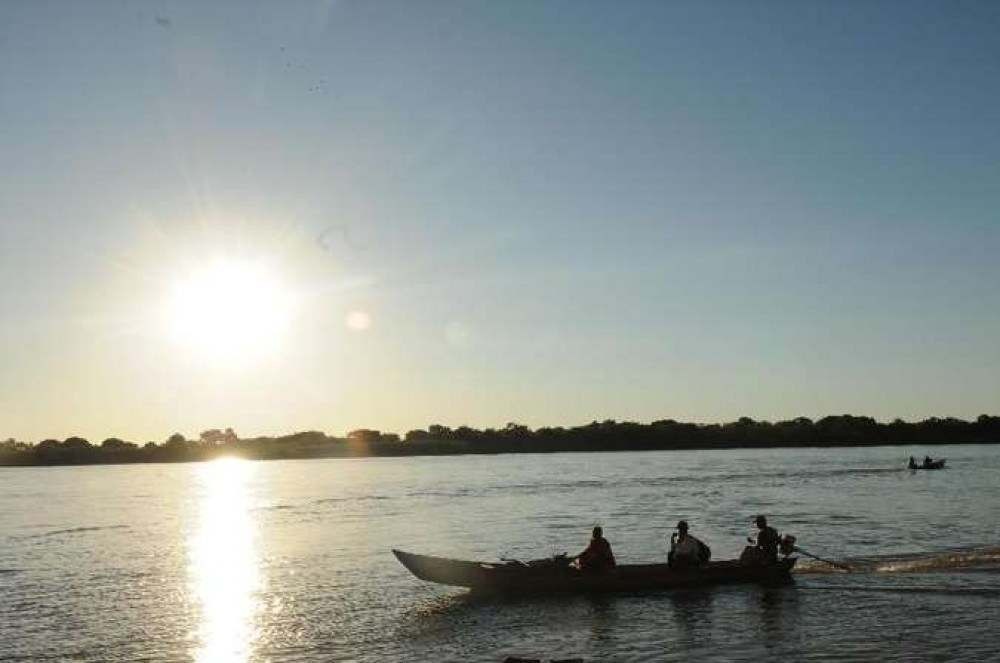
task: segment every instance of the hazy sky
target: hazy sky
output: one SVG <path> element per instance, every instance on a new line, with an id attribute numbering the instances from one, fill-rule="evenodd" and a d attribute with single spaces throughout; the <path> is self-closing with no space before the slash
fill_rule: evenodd
<path id="1" fill-rule="evenodd" d="M 120 436 L 141 441 L 229 425 L 245 436 L 317 429 L 338 433 L 361 426 L 400 431 L 428 425 L 579 424 L 598 419 L 729 421 L 743 415 L 771 419 L 849 412 L 883 419 L 1000 413 L 1000 4 L 993 2 L 222 2 L 56 2 L 7 0 L 0 13 L 0 437 Z M 194 332 L 233 325 L 230 307 L 177 308 L 177 290 L 204 291 L 204 271 L 217 264 L 253 265 L 267 282 L 247 285 L 254 308 L 243 328 L 278 321 L 260 347 L 238 337 L 223 361 L 167 332 L 172 317 L 207 318 Z"/>

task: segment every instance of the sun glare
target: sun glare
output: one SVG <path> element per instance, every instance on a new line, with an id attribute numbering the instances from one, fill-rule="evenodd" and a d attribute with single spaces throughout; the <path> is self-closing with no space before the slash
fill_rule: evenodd
<path id="1" fill-rule="evenodd" d="M 182 346 L 195 351 L 212 360 L 247 361 L 276 351 L 292 316 L 291 298 L 275 274 L 261 263 L 226 260 L 219 260 L 207 266 L 184 275 L 175 283 L 168 298 L 167 313 L 169 330 L 173 339 Z"/>

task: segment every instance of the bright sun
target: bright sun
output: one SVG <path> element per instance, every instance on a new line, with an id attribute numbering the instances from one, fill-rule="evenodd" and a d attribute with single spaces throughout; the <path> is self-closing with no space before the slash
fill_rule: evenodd
<path id="1" fill-rule="evenodd" d="M 167 313 L 171 336 L 178 343 L 203 355 L 207 360 L 244 363 L 277 351 L 292 314 L 291 298 L 275 274 L 263 264 L 246 261 L 219 260 L 182 276 L 174 285 L 168 298 Z"/>

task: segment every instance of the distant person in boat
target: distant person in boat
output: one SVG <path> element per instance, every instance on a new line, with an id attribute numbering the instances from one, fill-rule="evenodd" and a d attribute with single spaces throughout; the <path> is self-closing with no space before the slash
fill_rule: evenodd
<path id="1" fill-rule="evenodd" d="M 909 461 L 908 468 L 911 469 L 917 469 L 918 467 L 913 456 L 909 456 Z"/>
<path id="2" fill-rule="evenodd" d="M 610 544 L 603 536 L 602 527 L 594 527 L 589 545 L 577 558 L 577 562 L 582 570 L 588 572 L 604 572 L 614 569 L 616 565 L 615 559 Z"/>
<path id="3" fill-rule="evenodd" d="M 708 562 L 711 556 L 711 551 L 707 545 L 689 533 L 689 527 L 687 522 L 682 520 L 677 523 L 677 531 L 671 537 L 671 547 L 668 557 L 668 565 L 672 568 L 685 568 L 696 567 Z"/>
<path id="4" fill-rule="evenodd" d="M 778 533 L 774 528 L 769 526 L 765 516 L 760 515 L 755 518 L 755 523 L 758 528 L 758 532 L 755 543 L 755 548 L 759 551 L 760 561 L 766 564 L 776 563 L 777 559 L 780 542 L 780 537 Z"/>
<path id="5" fill-rule="evenodd" d="M 933 461 L 930 456 L 925 455 L 925 457 L 923 461 L 923 468 L 927 468 L 933 465 Z"/>

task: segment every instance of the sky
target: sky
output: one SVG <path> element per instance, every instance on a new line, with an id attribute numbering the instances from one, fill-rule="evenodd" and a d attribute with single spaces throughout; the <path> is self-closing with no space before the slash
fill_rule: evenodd
<path id="1" fill-rule="evenodd" d="M 1000 413 L 1000 5 L 994 2 L 329 2 L 10 1 L 0 10 L 0 438 L 120 437 L 144 442 L 228 425 L 244 436 L 366 427 L 399 432 L 426 426 L 578 425 L 602 419 L 724 421 L 851 413 L 886 420 Z"/>

